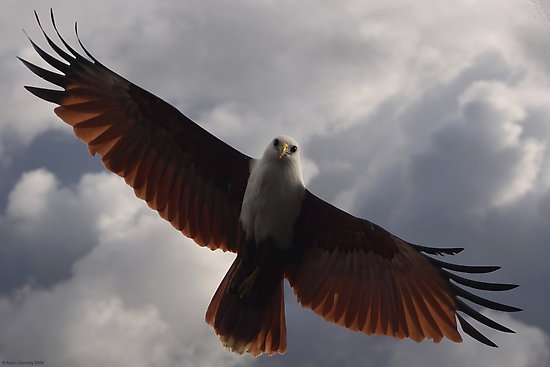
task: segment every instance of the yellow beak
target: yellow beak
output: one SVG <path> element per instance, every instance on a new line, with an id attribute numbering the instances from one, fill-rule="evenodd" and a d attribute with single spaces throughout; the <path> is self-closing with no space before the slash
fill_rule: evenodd
<path id="1" fill-rule="evenodd" d="M 282 158 L 286 153 L 288 149 L 289 145 L 286 143 L 284 143 L 279 150 L 279 158 Z"/>

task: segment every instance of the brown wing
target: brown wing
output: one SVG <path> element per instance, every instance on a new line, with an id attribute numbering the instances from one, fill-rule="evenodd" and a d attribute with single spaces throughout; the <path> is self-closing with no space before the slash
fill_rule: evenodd
<path id="1" fill-rule="evenodd" d="M 481 342 L 491 346 L 497 346 L 476 330 L 456 312 L 461 311 L 484 324 L 501 331 L 513 331 L 489 319 L 466 304 L 459 296 L 486 307 L 507 312 L 519 311 L 520 309 L 490 301 L 463 290 L 458 284 L 482 290 L 499 291 L 513 289 L 516 285 L 479 282 L 461 277 L 447 270 L 471 273 L 488 273 L 499 267 L 467 266 L 450 264 L 429 257 L 425 254 L 438 255 L 459 253 L 461 248 L 437 249 L 409 244 L 373 223 L 353 216 L 325 202 L 307 191 L 302 206 L 302 210 L 295 227 L 296 244 L 300 250 L 295 262 L 290 265 L 286 275 L 298 298 L 298 302 L 329 321 L 353 330 L 371 334 L 384 335 L 421 341 L 425 338 L 438 342 L 444 337 L 456 342 L 463 340 L 457 330 L 456 318 L 460 321 L 463 331 Z"/>
<path id="2" fill-rule="evenodd" d="M 240 209 L 249 174 L 250 158 L 234 149 L 200 127 L 169 104 L 111 71 L 100 63 L 80 44 L 91 61 L 80 55 L 63 40 L 57 30 L 52 13 L 51 18 L 55 31 L 69 52 L 64 51 L 54 43 L 44 31 L 37 16 L 38 23 L 49 45 L 66 63 L 51 56 L 30 40 L 37 53 L 49 64 L 63 74 L 51 72 L 21 59 L 28 68 L 42 78 L 64 89 L 59 90 L 25 87 L 34 95 L 59 105 L 54 111 L 64 121 L 73 127 L 76 136 L 87 144 L 91 154 L 99 153 L 106 168 L 123 177 L 128 184 L 133 187 L 136 195 L 145 201 L 176 228 L 202 246 L 217 249 L 236 251 L 236 234 Z"/>

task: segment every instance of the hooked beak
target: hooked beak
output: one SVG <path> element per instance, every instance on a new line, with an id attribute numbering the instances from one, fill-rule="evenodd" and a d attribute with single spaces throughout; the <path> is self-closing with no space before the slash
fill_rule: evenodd
<path id="1" fill-rule="evenodd" d="M 288 149 L 289 145 L 286 143 L 284 143 L 279 150 L 279 158 L 282 158 L 285 154 L 286 156 L 286 153 Z"/>

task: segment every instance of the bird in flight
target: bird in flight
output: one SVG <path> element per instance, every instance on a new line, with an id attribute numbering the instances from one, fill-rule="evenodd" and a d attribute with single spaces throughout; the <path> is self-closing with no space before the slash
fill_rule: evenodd
<path id="1" fill-rule="evenodd" d="M 19 58 L 31 71 L 61 89 L 24 87 L 37 97 L 56 104 L 55 114 L 72 127 L 76 136 L 86 144 L 92 155 L 99 154 L 105 167 L 123 178 L 139 197 L 186 236 L 209 249 L 236 252 L 236 258 L 215 293 L 206 313 L 206 322 L 212 326 L 224 345 L 237 353 L 266 354 L 285 353 L 287 346 L 284 301 L 284 278 L 288 280 L 300 304 L 327 320 L 349 329 L 363 333 L 421 340 L 430 339 L 437 343 L 444 338 L 457 342 L 463 341 L 456 324 L 458 320 L 464 333 L 489 346 L 497 346 L 469 323 L 462 314 L 501 332 L 514 332 L 471 307 L 469 301 L 486 308 L 512 313 L 521 309 L 492 301 L 470 292 L 462 286 L 485 291 L 503 291 L 513 289 L 516 285 L 484 282 L 465 277 L 456 273 L 476 274 L 493 272 L 500 267 L 458 265 L 435 258 L 459 253 L 463 248 L 434 248 L 409 243 L 367 220 L 353 216 L 317 197 L 304 186 L 300 164 L 301 147 L 289 136 L 278 136 L 270 140 L 262 156 L 254 159 L 238 151 L 205 130 L 166 102 L 115 73 L 94 58 L 81 43 L 75 22 L 75 34 L 85 56 L 73 49 L 60 35 L 51 10 L 51 23 L 64 49 L 47 35 L 35 11 L 36 20 L 55 56 L 45 51 L 29 38 L 33 48 L 45 62 L 57 71 L 50 71 Z"/>

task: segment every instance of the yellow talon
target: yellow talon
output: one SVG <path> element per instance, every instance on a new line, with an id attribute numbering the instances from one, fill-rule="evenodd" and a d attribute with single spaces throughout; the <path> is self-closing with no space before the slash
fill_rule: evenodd
<path id="1" fill-rule="evenodd" d="M 259 272 L 259 267 L 257 267 L 241 284 L 239 288 L 239 297 L 242 299 L 247 297 L 250 293 L 254 285 L 254 284 Z"/>

